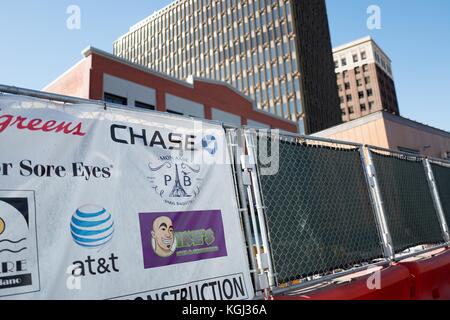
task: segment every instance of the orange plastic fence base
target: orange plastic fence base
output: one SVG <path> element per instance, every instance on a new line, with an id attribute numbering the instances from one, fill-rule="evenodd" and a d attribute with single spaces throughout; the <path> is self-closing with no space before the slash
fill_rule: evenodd
<path id="1" fill-rule="evenodd" d="M 430 258 L 413 262 L 409 262 L 399 263 L 386 268 L 381 271 L 381 288 L 372 290 L 368 288 L 367 281 L 370 275 L 357 278 L 348 283 L 334 285 L 297 295 L 273 296 L 272 300 L 434 300 L 438 299 L 445 300 L 450 300 L 450 250 L 447 250 L 442 253 Z"/>

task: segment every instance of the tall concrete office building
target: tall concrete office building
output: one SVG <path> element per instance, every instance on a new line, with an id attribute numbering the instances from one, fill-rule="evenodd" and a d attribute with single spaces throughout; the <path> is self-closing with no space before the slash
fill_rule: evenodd
<path id="1" fill-rule="evenodd" d="M 342 118 L 344 122 L 350 121 L 378 111 L 384 111 L 396 115 L 400 115 L 392 69 L 391 60 L 370 36 L 343 45 L 333 49 L 333 53 L 338 87 L 341 106 Z"/>
<path id="2" fill-rule="evenodd" d="M 131 27 L 128 33 L 116 40 L 112 48 L 115 55 L 133 62 L 181 79 L 187 79 L 191 76 L 226 81 L 256 102 L 258 108 L 298 122 L 301 132 L 311 133 L 322 130 L 341 123 L 341 114 L 335 78 L 330 37 L 325 0 L 178 0 Z"/>

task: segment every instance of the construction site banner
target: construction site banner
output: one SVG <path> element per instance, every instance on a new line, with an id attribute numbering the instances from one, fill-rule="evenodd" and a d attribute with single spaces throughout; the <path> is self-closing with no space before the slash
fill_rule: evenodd
<path id="1" fill-rule="evenodd" d="M 221 125 L 194 119 L 153 112 L 144 112 L 103 107 L 99 105 L 76 105 L 58 104 L 31 98 L 11 95 L 0 97 L 0 255 L 0 299 L 150 299 L 154 300 L 189 299 L 195 300 L 218 299 L 253 299 L 253 290 L 245 247 L 224 129 Z"/>

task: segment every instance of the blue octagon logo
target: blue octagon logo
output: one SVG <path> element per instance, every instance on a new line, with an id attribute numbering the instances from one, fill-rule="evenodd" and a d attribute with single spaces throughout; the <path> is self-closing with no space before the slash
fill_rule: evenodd
<path id="1" fill-rule="evenodd" d="M 206 135 L 202 140 L 202 146 L 205 151 L 206 151 L 211 155 L 215 155 L 218 149 L 218 145 L 216 137 L 211 135 Z"/>

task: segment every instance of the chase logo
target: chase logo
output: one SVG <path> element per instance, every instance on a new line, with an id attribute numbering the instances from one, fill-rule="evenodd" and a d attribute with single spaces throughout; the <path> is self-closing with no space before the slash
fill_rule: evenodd
<path id="1" fill-rule="evenodd" d="M 103 246 L 112 239 L 114 231 L 114 222 L 110 213 L 105 208 L 95 205 L 86 205 L 76 210 L 71 219 L 70 227 L 72 236 L 75 243 L 82 247 L 89 248 L 98 248 Z"/>
<path id="2" fill-rule="evenodd" d="M 212 135 L 206 135 L 202 140 L 202 146 L 205 151 L 206 151 L 211 155 L 215 155 L 218 149 L 218 145 L 216 137 Z"/>

